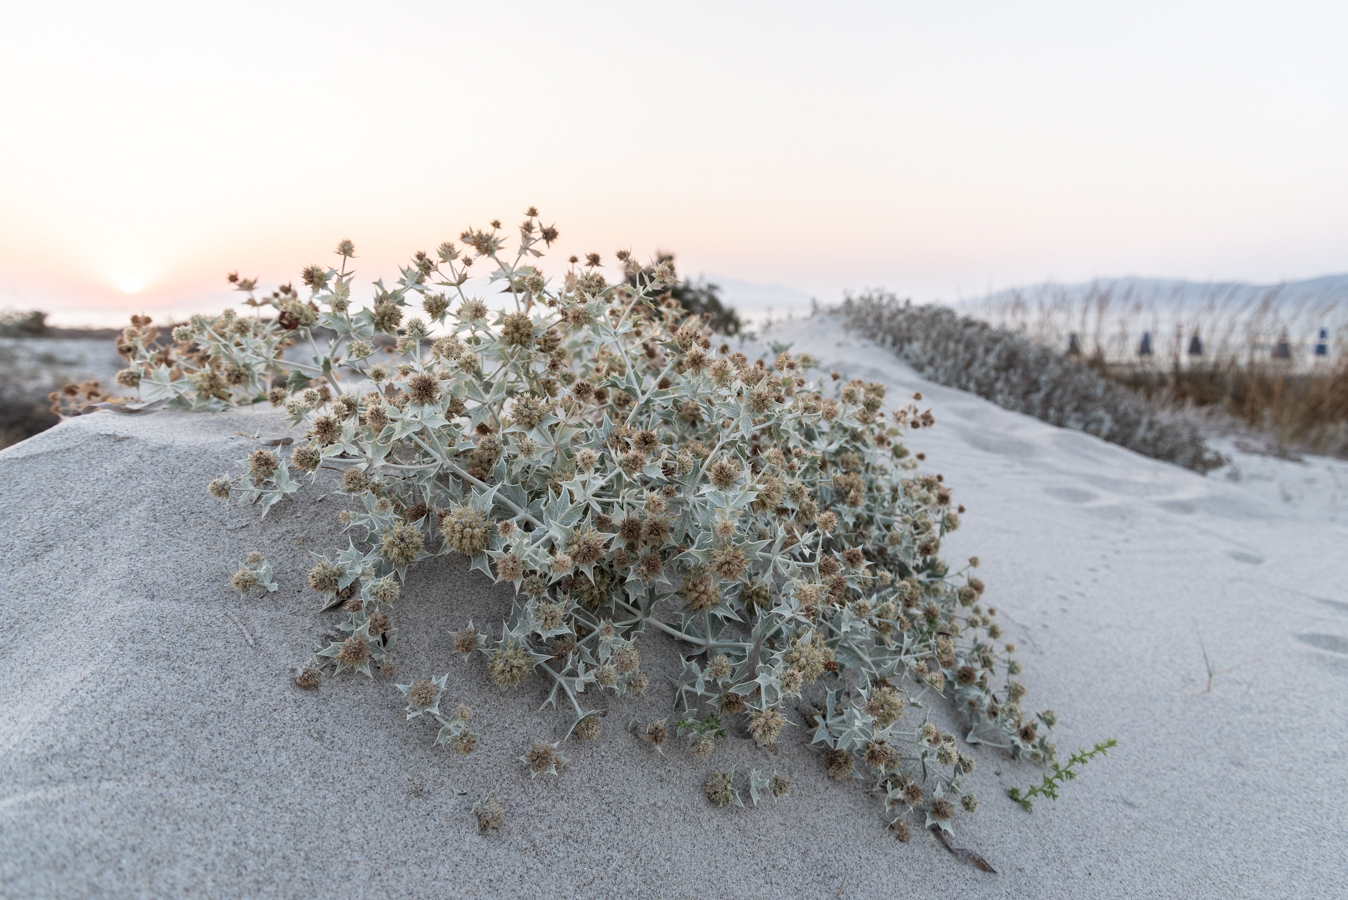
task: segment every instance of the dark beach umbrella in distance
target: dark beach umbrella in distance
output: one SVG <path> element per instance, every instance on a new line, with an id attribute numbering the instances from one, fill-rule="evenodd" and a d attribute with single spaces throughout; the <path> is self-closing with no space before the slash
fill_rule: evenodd
<path id="1" fill-rule="evenodd" d="M 1314 348 L 1314 355 L 1318 357 L 1328 357 L 1328 333 L 1327 328 L 1320 328 L 1318 338 Z"/>
<path id="2" fill-rule="evenodd" d="M 1203 344 L 1199 335 L 1196 331 L 1190 340 L 1188 348 L 1188 355 L 1194 357 L 1198 357 L 1203 355 Z"/>
<path id="3" fill-rule="evenodd" d="M 1285 333 L 1279 337 L 1275 345 L 1273 355 L 1276 360 L 1288 360 L 1291 356 L 1291 349 L 1289 341 Z"/>
<path id="4" fill-rule="evenodd" d="M 1069 336 L 1069 345 L 1067 351 L 1068 357 L 1077 357 L 1081 356 L 1082 352 L 1078 334 L 1072 331 Z"/>
<path id="5" fill-rule="evenodd" d="M 1138 352 L 1139 356 L 1145 357 L 1149 357 L 1153 355 L 1151 332 L 1148 330 L 1143 332 Z"/>

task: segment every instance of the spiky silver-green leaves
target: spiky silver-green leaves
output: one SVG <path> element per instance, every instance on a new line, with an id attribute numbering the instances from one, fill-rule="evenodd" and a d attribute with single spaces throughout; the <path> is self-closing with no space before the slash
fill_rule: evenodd
<path id="1" fill-rule="evenodd" d="M 954 740 L 933 740 L 903 719 L 907 711 L 943 696 L 967 722 L 966 740 L 1010 747 L 1013 754 L 1049 760 L 1052 717 L 1028 714 L 1018 669 L 978 580 L 940 559 L 942 541 L 960 522 L 950 487 L 902 446 L 904 432 L 931 424 L 931 415 L 908 400 L 888 407 L 883 384 L 814 375 L 812 361 L 778 345 L 765 352 L 727 346 L 665 296 L 674 271 L 666 261 L 644 268 L 627 257 L 615 278 L 590 260 L 549 283 L 535 265 L 550 232 L 530 216 L 512 253 L 498 227 L 464 233 L 473 256 L 451 247 L 414 257 L 395 284 L 376 283 L 371 305 L 360 309 L 351 296 L 353 252 L 339 252 L 341 268 L 306 271 L 307 300 L 288 289 L 258 298 L 253 282 L 236 282 L 260 315 L 194 316 L 177 348 L 158 347 L 140 331 L 126 342 L 142 392 L 176 405 L 209 410 L 268 397 L 304 442 L 283 454 L 286 437 L 252 445 L 235 478 L 212 484 L 211 494 L 271 508 L 298 492 L 302 476 L 339 501 L 349 548 L 315 557 L 308 580 L 328 609 L 343 609 L 346 637 L 319 650 L 317 661 L 337 674 L 391 667 L 398 587 L 421 559 L 462 554 L 474 570 L 517 592 L 492 628 L 466 627 L 451 637 L 454 653 L 484 659 L 486 676 L 505 690 L 540 682 L 577 737 L 587 737 L 617 697 L 641 693 L 648 684 L 643 641 L 673 639 L 685 656 L 675 684 L 680 732 L 692 753 L 711 754 L 722 734 L 746 735 L 765 750 L 798 737 L 817 748 L 823 771 L 899 798 L 921 781 L 959 798 L 968 767 Z M 440 722 L 439 742 L 471 750 L 465 715 L 446 712 L 443 676 L 405 684 L 410 716 Z M 470 283 L 469 259 L 490 278 L 505 308 L 493 309 Z M 669 726 L 647 717 L 642 739 L 664 752 Z M 318 350 L 310 360 L 282 356 L 311 345 Z M 769 789 L 751 774 L 750 798 Z"/>

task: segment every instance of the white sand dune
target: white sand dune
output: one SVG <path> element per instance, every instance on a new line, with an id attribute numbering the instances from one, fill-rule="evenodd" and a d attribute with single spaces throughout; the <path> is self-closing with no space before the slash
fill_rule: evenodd
<path id="1" fill-rule="evenodd" d="M 531 781 L 517 758 L 534 739 L 558 739 L 570 722 L 546 710 L 541 682 L 502 695 L 490 687 L 482 663 L 451 654 L 449 630 L 500 619 L 510 596 L 447 558 L 416 568 L 397 610 L 400 680 L 449 670 L 451 696 L 475 708 L 481 749 L 465 760 L 433 746 L 430 726 L 404 722 L 400 695 L 388 680 L 342 677 L 306 694 L 288 675 L 332 624 L 302 585 L 308 551 L 339 547 L 336 498 L 315 487 L 260 522 L 252 510 L 209 500 L 204 483 L 284 425 L 272 412 L 84 416 L 0 453 L 0 622 L 0 895 L 7 897 L 963 897 L 1342 897 L 1348 884 L 1348 592 L 1348 464 L 1316 459 L 1303 464 L 1237 454 L 1238 482 L 1219 472 L 1205 478 L 924 382 L 885 351 L 851 341 L 828 319 L 777 324 L 769 335 L 855 376 L 886 381 L 894 393 L 922 390 L 939 424 L 910 438 L 968 508 L 964 527 L 945 545 L 952 558 L 976 554 L 1009 636 L 1022 646 L 1031 708 L 1054 707 L 1063 752 L 1113 735 L 1121 746 L 1028 815 L 1002 793 L 1038 780 L 1036 770 L 975 747 L 980 811 L 957 821 L 959 839 L 1000 869 L 992 876 L 961 864 L 922 832 L 905 846 L 886 834 L 880 804 L 855 785 L 831 784 L 810 752 L 788 739 L 774 757 L 735 735 L 706 762 L 677 747 L 657 756 L 623 730 L 630 718 L 656 719 L 670 712 L 677 646 L 651 635 L 642 648 L 653 686 L 644 697 L 617 700 L 595 745 L 567 745 L 572 762 L 559 778 Z M 713 809 L 700 794 L 708 771 L 733 767 L 784 771 L 794 782 L 790 796 L 754 809 Z M 250 549 L 265 549 L 283 585 L 278 593 L 239 600 L 224 582 Z M 506 809 L 500 832 L 478 836 L 468 808 L 491 791 Z M 1256 660 L 1208 681 L 1195 624 L 1216 669 Z"/>

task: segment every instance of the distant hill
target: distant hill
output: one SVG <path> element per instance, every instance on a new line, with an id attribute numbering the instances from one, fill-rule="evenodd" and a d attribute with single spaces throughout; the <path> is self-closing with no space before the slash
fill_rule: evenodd
<path id="1" fill-rule="evenodd" d="M 1039 306 L 1055 304 L 1108 301 L 1109 305 L 1193 309 L 1208 306 L 1229 307 L 1233 305 L 1254 306 L 1267 302 L 1276 305 L 1319 303 L 1337 304 L 1348 300 L 1348 274 L 1337 274 L 1289 282 L 1258 284 L 1243 282 L 1203 282 L 1186 280 L 1136 277 L 1104 278 L 1069 284 L 1049 282 L 1002 290 L 981 297 L 960 301 L 953 305 L 959 308 L 981 309 L 1019 302 Z"/>

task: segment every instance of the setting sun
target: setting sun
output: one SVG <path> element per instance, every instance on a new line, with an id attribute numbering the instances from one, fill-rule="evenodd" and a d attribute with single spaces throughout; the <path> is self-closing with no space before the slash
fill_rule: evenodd
<path id="1" fill-rule="evenodd" d="M 126 278 L 119 281 L 119 286 L 122 291 L 129 294 L 133 294 L 138 292 L 142 289 L 143 285 L 139 279 L 133 278 Z"/>

